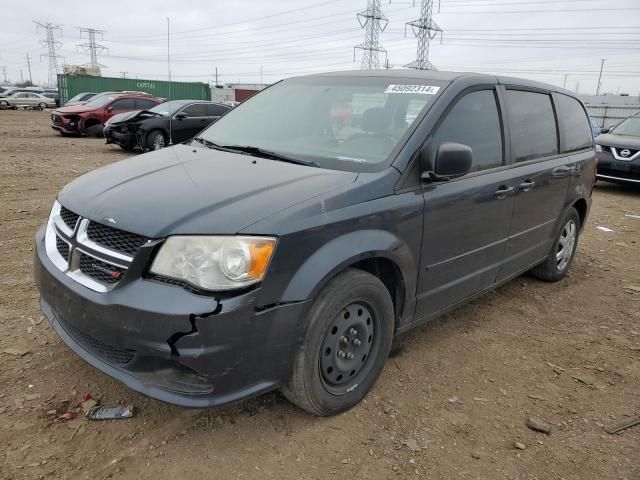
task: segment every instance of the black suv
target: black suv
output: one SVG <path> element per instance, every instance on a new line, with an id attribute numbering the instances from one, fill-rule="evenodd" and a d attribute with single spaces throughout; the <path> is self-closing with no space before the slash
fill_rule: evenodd
<path id="1" fill-rule="evenodd" d="M 77 178 L 59 193 L 48 222 L 36 235 L 35 272 L 42 309 L 61 338 L 86 361 L 138 391 L 168 402 L 195 407 L 220 405 L 279 388 L 292 402 L 317 415 L 332 415 L 354 406 L 367 394 L 382 371 L 394 337 L 527 271 L 546 282 L 562 280 L 570 267 L 591 201 L 596 161 L 590 125 L 583 104 L 570 92 L 536 82 L 484 75 L 394 70 L 332 73 L 289 79 L 268 87 L 224 116 L 189 142 L 119 162 Z"/>
<path id="2" fill-rule="evenodd" d="M 624 183 L 640 185 L 640 111 L 622 121 L 611 129 L 603 129 L 601 134 L 596 139 L 596 150 L 598 159 L 597 178 L 603 180 L 615 183 Z"/>

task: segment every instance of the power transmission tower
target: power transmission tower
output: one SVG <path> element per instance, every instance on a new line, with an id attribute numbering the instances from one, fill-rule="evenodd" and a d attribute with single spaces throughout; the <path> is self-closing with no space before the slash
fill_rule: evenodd
<path id="1" fill-rule="evenodd" d="M 0 69 L 2 69 L 4 78 L 4 84 L 7 84 L 7 67 L 5 66 L 0 66 Z"/>
<path id="2" fill-rule="evenodd" d="M 29 76 L 29 80 L 32 86 L 33 84 L 31 69 L 31 60 L 29 55 L 27 52 L 26 57 L 26 64 L 28 68 Z"/>
<path id="3" fill-rule="evenodd" d="M 436 69 L 428 59 L 430 43 L 438 33 L 442 34 L 442 29 L 434 22 L 432 17 L 433 13 L 433 0 L 421 0 L 421 13 L 420 18 L 406 23 L 405 28 L 405 36 L 407 27 L 411 27 L 418 40 L 416 60 L 405 66 L 411 68 L 425 70 L 434 70 Z"/>
<path id="4" fill-rule="evenodd" d="M 63 59 L 63 57 L 56 54 L 56 49 L 61 47 L 62 43 L 55 40 L 55 32 L 58 31 L 58 35 L 61 35 L 61 25 L 33 21 L 36 25 L 36 30 L 44 29 L 46 33 L 46 39 L 40 42 L 43 47 L 47 48 L 48 52 L 49 53 L 40 55 L 41 59 L 44 56 L 48 57 L 48 86 L 53 87 L 57 82 L 57 75 L 60 70 L 60 63 L 57 59 Z"/>
<path id="5" fill-rule="evenodd" d="M 607 59 L 602 59 L 601 64 L 600 72 L 599 74 L 597 86 L 596 95 L 597 96 L 600 94 L 601 82 L 604 64 L 606 60 Z"/>
<path id="6" fill-rule="evenodd" d="M 378 69 L 380 66 L 379 57 L 379 53 L 384 53 L 386 60 L 387 51 L 379 45 L 379 36 L 386 28 L 388 24 L 388 20 L 381 10 L 381 0 L 368 0 L 366 10 L 357 14 L 358 21 L 360 25 L 365 31 L 365 42 L 354 47 L 354 62 L 356 55 L 356 50 L 358 49 L 363 51 L 361 62 L 361 69 Z"/>
<path id="7" fill-rule="evenodd" d="M 99 30 L 91 28 L 79 28 L 81 39 L 84 32 L 87 36 L 89 42 L 77 45 L 90 55 L 91 59 L 89 63 L 85 64 L 93 68 L 105 67 L 105 65 L 100 64 L 98 61 L 98 54 L 108 50 L 108 48 L 96 43 L 96 36 L 100 35 L 100 39 L 103 39 L 103 34 L 107 32 L 104 30 Z"/>

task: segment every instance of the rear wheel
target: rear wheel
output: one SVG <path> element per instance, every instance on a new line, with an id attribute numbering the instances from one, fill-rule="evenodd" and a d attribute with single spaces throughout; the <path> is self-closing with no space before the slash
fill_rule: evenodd
<path id="1" fill-rule="evenodd" d="M 571 208 L 565 216 L 562 223 L 562 227 L 553 245 L 546 261 L 531 270 L 531 274 L 535 277 L 541 280 L 553 282 L 559 281 L 565 277 L 572 263 L 578 243 L 579 234 L 581 226 L 579 214 L 575 208 Z"/>
<path id="2" fill-rule="evenodd" d="M 303 341 L 295 357 L 290 380 L 282 391 L 292 403 L 315 415 L 324 416 L 334 415 L 351 408 L 361 401 L 371 389 L 382 371 L 391 346 L 394 326 L 394 311 L 390 295 L 383 283 L 375 276 L 359 270 L 350 269 L 336 276 L 319 294 L 310 309 Z"/>
<path id="3" fill-rule="evenodd" d="M 147 139 L 147 145 L 150 150 L 158 150 L 163 148 L 167 145 L 167 141 L 166 137 L 162 131 L 158 130 L 154 130 L 148 134 Z"/>
<path id="4" fill-rule="evenodd" d="M 38 103 L 40 104 L 38 105 L 41 110 L 45 110 L 47 108 L 47 104 L 44 102 L 40 102 L 42 103 Z"/>

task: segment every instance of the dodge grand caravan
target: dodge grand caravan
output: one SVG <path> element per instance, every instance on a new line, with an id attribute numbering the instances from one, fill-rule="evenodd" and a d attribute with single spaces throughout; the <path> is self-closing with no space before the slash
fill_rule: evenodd
<path id="1" fill-rule="evenodd" d="M 47 223 L 36 235 L 35 272 L 42 310 L 65 343 L 90 364 L 150 397 L 189 407 L 217 406 L 279 388 L 292 402 L 315 415 L 332 415 L 354 406 L 369 392 L 381 372 L 394 337 L 525 272 L 545 281 L 560 281 L 569 271 L 591 202 L 596 160 L 590 125 L 584 107 L 571 92 L 525 80 L 473 74 L 397 70 L 380 72 L 343 72 L 308 76 L 280 81 L 240 105 L 189 142 L 119 162 L 77 178 L 59 193 Z"/>

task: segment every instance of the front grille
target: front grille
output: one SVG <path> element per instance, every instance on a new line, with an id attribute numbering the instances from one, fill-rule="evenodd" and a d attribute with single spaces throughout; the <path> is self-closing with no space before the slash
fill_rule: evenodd
<path id="1" fill-rule="evenodd" d="M 139 248 L 149 241 L 148 237 L 141 236 L 133 233 L 127 232 L 95 222 L 90 222 L 87 231 L 88 238 L 94 242 L 106 248 L 132 256 L 136 254 Z"/>
<path id="2" fill-rule="evenodd" d="M 70 248 L 69 244 L 58 236 L 56 234 L 56 246 L 57 250 L 62 257 L 63 257 L 65 261 L 68 261 Z"/>
<path id="3" fill-rule="evenodd" d="M 619 157 L 625 159 L 629 159 L 631 158 L 638 153 L 638 149 L 622 148 L 616 148 L 617 153 Z M 622 155 L 623 150 L 624 151 L 628 151 L 630 153 L 627 155 Z"/>
<path id="4" fill-rule="evenodd" d="M 81 271 L 86 275 L 104 284 L 115 284 L 120 280 L 126 271 L 127 270 L 102 261 L 85 254 L 81 254 L 79 265 Z"/>
<path id="5" fill-rule="evenodd" d="M 71 211 L 64 207 L 61 207 L 60 216 L 65 224 L 72 230 L 74 230 L 76 225 L 79 218 L 79 215 Z"/>
<path id="6" fill-rule="evenodd" d="M 120 365 L 124 365 L 130 362 L 135 355 L 135 351 L 119 348 L 106 344 L 83 332 L 75 327 L 67 326 L 72 332 L 75 338 L 87 348 L 97 355 L 110 362 Z"/>

